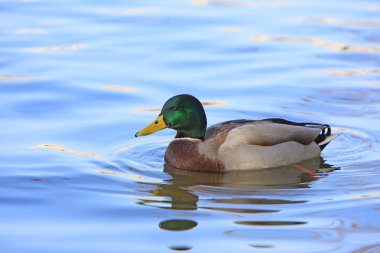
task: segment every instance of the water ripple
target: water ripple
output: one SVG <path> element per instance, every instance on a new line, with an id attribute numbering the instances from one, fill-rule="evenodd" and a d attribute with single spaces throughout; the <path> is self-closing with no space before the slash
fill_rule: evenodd
<path id="1" fill-rule="evenodd" d="M 306 37 L 284 36 L 275 36 L 262 34 L 260 35 L 255 35 L 251 36 L 251 40 L 258 42 L 264 43 L 270 41 L 278 42 L 293 43 L 304 43 L 329 49 L 330 51 L 343 52 L 358 52 L 365 53 L 376 52 L 380 52 L 380 46 L 374 46 L 370 45 L 366 46 L 362 45 L 352 45 L 326 41 L 318 38 L 310 37 Z"/>
<path id="2" fill-rule="evenodd" d="M 0 201 L 1 247 L 3 252 L 123 252 L 210 251 L 237 252 L 265 251 L 276 252 L 354 252 L 378 252 L 380 234 L 379 155 L 380 151 L 379 46 L 379 5 L 372 0 L 353 1 L 235 0 L 145 1 L 118 1 L 75 1 L 75 5 L 62 1 L 29 1 L 7 0 L 0 3 L 1 53 L 0 62 L 1 104 Z M 221 174 L 196 173 L 172 168 L 164 163 L 165 149 L 175 134 L 167 130 L 137 140 L 132 136 L 140 127 L 153 120 L 168 97 L 181 93 L 192 93 L 204 102 L 210 123 L 239 118 L 258 118 L 281 117 L 297 121 L 330 123 L 334 133 L 342 133 L 323 152 L 321 157 L 304 162 L 301 166 L 287 166 L 259 171 L 244 171 Z"/>
<path id="3" fill-rule="evenodd" d="M 347 26 L 356 26 L 370 28 L 379 28 L 380 26 L 380 20 L 362 20 L 346 19 L 342 19 L 331 17 L 309 17 L 305 18 L 301 18 L 296 21 L 298 23 L 304 24 L 302 23 L 311 24 L 326 24 L 330 25 Z"/>

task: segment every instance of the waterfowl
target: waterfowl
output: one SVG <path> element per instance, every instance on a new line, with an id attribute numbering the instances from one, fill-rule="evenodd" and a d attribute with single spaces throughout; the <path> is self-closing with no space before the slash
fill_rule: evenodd
<path id="1" fill-rule="evenodd" d="M 338 135 L 331 133 L 330 125 L 314 123 L 299 123 L 277 118 L 258 120 L 248 120 L 244 119 L 227 121 L 207 127 L 207 118 L 202 104 L 196 97 L 186 94 L 182 94 L 173 97 L 166 101 L 158 117 L 149 125 L 136 133 L 136 137 L 148 135 L 166 128 L 177 130 L 175 138 L 167 147 L 164 158 L 166 163 L 175 168 L 192 171 L 213 172 L 222 173 L 234 170 L 262 169 L 294 164 L 320 155 L 321 151 Z"/>

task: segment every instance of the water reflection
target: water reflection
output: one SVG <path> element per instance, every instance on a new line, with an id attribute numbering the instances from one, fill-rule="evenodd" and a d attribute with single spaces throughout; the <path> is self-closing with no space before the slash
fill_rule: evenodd
<path id="1" fill-rule="evenodd" d="M 263 42 L 261 43 L 272 41 L 276 42 L 293 43 L 303 43 L 310 44 L 316 46 L 323 47 L 331 51 L 342 52 L 363 52 L 361 53 L 380 52 L 380 46 L 364 46 L 345 44 L 334 42 L 326 41 L 318 38 L 310 37 L 283 36 L 275 36 L 262 34 L 260 35 L 255 35 L 251 36 L 251 40 L 257 42 Z"/>
<path id="2" fill-rule="evenodd" d="M 164 230 L 168 231 L 179 232 L 190 230 L 194 228 L 198 225 L 198 223 L 192 220 L 184 219 L 171 219 L 169 220 L 165 220 L 159 223 L 159 227 Z M 176 251 L 185 251 L 190 250 L 193 248 L 191 246 L 185 245 L 172 245 L 174 246 L 169 246 L 169 249 Z"/>
<path id="3" fill-rule="evenodd" d="M 236 221 L 235 223 L 239 225 L 258 226 L 287 226 L 302 225 L 307 224 L 307 222 L 297 221 Z"/>
<path id="4" fill-rule="evenodd" d="M 133 87 L 123 86 L 111 85 L 106 86 L 102 87 L 107 90 L 122 92 L 131 93 L 131 92 L 135 92 L 137 90 Z"/>
<path id="5" fill-rule="evenodd" d="M 293 0 L 292 0 L 270 1 L 272 2 L 262 1 L 247 1 L 227 0 L 193 0 L 193 3 L 197 5 L 213 5 L 217 6 L 234 7 L 238 7 L 259 8 L 272 8 L 284 6 L 295 3 L 294 2 Z"/>
<path id="6" fill-rule="evenodd" d="M 156 8 L 130 8 L 126 10 L 125 9 L 124 15 L 131 16 L 135 15 L 139 15 L 150 14 L 158 12 L 158 9 Z"/>
<path id="7" fill-rule="evenodd" d="M 22 28 L 24 29 L 20 29 L 16 30 L 16 33 L 22 35 L 35 35 L 46 34 L 47 32 L 47 30 L 40 28 Z"/>
<path id="8" fill-rule="evenodd" d="M 282 249 L 275 252 L 305 252 L 306 247 L 308 249 L 306 252 L 332 252 L 337 249 L 335 243 L 341 236 L 337 231 L 317 230 L 305 231 L 300 228 L 294 228 L 290 229 L 273 227 L 272 229 L 253 228 L 245 229 L 239 229 L 226 231 L 225 235 L 229 237 L 238 239 L 249 242 L 247 244 L 255 248 L 271 248 Z M 318 240 L 318 247 L 316 251 L 314 251 L 316 244 L 315 244 Z"/>
<path id="9" fill-rule="evenodd" d="M 97 8 L 93 11 L 96 13 L 106 15 L 133 16 L 149 15 L 159 13 L 160 9 L 159 8 L 151 7 L 131 8 L 112 8 L 108 6 L 106 7 Z"/>
<path id="10" fill-rule="evenodd" d="M 261 249 L 265 249 L 272 248 L 275 246 L 269 245 L 259 245 L 251 244 L 250 246 L 254 248 Z"/>
<path id="11" fill-rule="evenodd" d="M 164 170 L 171 178 L 158 183 L 152 183 L 142 182 L 139 184 L 154 186 L 149 190 L 143 190 L 155 198 L 143 198 L 139 200 L 138 204 L 153 206 L 168 209 L 188 210 L 203 209 L 236 213 L 266 213 L 277 212 L 277 209 L 272 209 L 250 208 L 254 205 L 291 204 L 303 203 L 303 201 L 298 201 L 282 199 L 270 199 L 260 196 L 259 189 L 279 189 L 306 188 L 311 187 L 310 182 L 317 180 L 326 175 L 326 173 L 337 169 L 323 162 L 322 158 L 318 157 L 305 161 L 300 164 L 262 170 L 243 171 L 233 172 L 223 174 L 211 173 L 191 172 L 173 168 L 166 164 Z M 208 199 L 206 203 L 199 204 L 199 194 L 207 194 L 214 197 Z M 246 207 L 236 207 L 233 205 L 246 205 Z M 231 195 L 236 197 L 226 198 Z M 246 195 L 250 197 L 242 197 Z"/>
<path id="12" fill-rule="evenodd" d="M 172 220 L 168 220 L 162 221 L 159 225 L 160 228 L 164 230 L 175 231 L 180 231 L 189 230 L 197 226 L 197 222 L 191 220 L 179 219 L 174 219 Z"/>
<path id="13" fill-rule="evenodd" d="M 73 51 L 84 49 L 87 47 L 87 46 L 83 44 L 74 44 L 72 45 L 66 45 L 52 46 L 38 47 L 30 48 L 26 48 L 27 53 L 28 52 L 39 53 L 56 52 Z"/>
<path id="14" fill-rule="evenodd" d="M 346 19 L 342 19 L 331 17 L 309 17 L 305 18 L 297 19 L 297 23 L 314 24 L 324 24 L 342 26 L 356 26 L 370 28 L 378 28 L 380 25 L 380 20 L 364 20 Z"/>
<path id="15" fill-rule="evenodd" d="M 223 27 L 219 30 L 222 32 L 227 33 L 240 33 L 244 32 L 244 29 L 240 27 Z"/>
<path id="16" fill-rule="evenodd" d="M 0 82 L 24 82 L 33 81 L 39 79 L 35 76 L 22 76 L 4 75 L 0 75 Z"/>
<path id="17" fill-rule="evenodd" d="M 234 198 L 230 199 L 210 199 L 208 200 L 216 203 L 235 204 L 256 204 L 260 205 L 260 204 L 264 205 L 277 204 L 296 204 L 305 203 L 305 201 L 295 201 L 291 200 L 275 199 L 255 198 Z"/>
<path id="18" fill-rule="evenodd" d="M 338 70 L 322 70 L 315 73 L 323 75 L 340 76 L 349 76 L 368 75 L 373 75 L 380 74 L 380 70 L 378 69 L 356 69 L 344 70 L 340 70 L 336 69 Z"/>
<path id="19" fill-rule="evenodd" d="M 39 149 L 40 148 L 47 149 L 51 149 L 56 150 L 62 152 L 70 153 L 81 156 L 90 157 L 96 160 L 104 160 L 104 158 L 96 153 L 86 152 L 81 151 L 67 148 L 62 147 L 56 144 L 40 144 L 30 147 L 31 148 L 35 148 Z"/>
<path id="20" fill-rule="evenodd" d="M 192 247 L 183 245 L 184 246 L 170 246 L 169 249 L 176 251 L 187 251 L 192 249 Z"/>

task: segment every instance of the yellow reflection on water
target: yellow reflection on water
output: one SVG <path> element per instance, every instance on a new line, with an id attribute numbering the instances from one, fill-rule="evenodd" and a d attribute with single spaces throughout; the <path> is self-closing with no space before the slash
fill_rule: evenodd
<path id="1" fill-rule="evenodd" d="M 359 195 L 352 196 L 350 197 L 354 199 L 361 198 L 375 198 L 380 197 L 380 193 L 373 193 L 369 194 Z"/>
<path id="2" fill-rule="evenodd" d="M 203 106 L 225 106 L 226 104 L 226 102 L 224 101 L 203 101 L 201 102 Z"/>
<path id="3" fill-rule="evenodd" d="M 130 93 L 131 92 L 135 92 L 136 90 L 135 88 L 126 86 L 121 86 L 112 85 L 108 86 L 104 86 L 103 88 L 107 90 L 117 91 Z"/>
<path id="4" fill-rule="evenodd" d="M 114 176 L 119 176 L 126 177 L 130 179 L 138 181 L 141 180 L 148 180 L 148 178 L 142 176 L 130 174 L 125 173 L 121 172 L 117 172 L 108 170 L 96 170 L 97 173 L 99 173 Z"/>
<path id="5" fill-rule="evenodd" d="M 338 76 L 352 76 L 363 75 L 380 74 L 380 69 L 353 69 L 349 70 L 328 70 L 318 71 L 317 74 L 327 75 Z"/>
<path id="6" fill-rule="evenodd" d="M 104 160 L 104 158 L 96 153 L 84 152 L 72 149 L 65 148 L 55 144 L 42 144 L 38 145 L 30 147 L 31 148 L 45 148 L 52 149 L 63 152 L 71 153 L 82 156 L 91 157 L 97 160 Z"/>
<path id="7" fill-rule="evenodd" d="M 16 30 L 16 33 L 22 35 L 34 35 L 45 34 L 48 32 L 44 29 L 40 28 L 22 28 L 24 29 L 20 29 Z"/>
<path id="8" fill-rule="evenodd" d="M 220 6 L 241 7 L 261 8 L 270 7 L 278 7 L 286 5 L 288 5 L 295 2 L 294 0 L 289 0 L 269 1 L 260 1 L 262 2 L 256 1 L 248 1 L 228 0 L 192 0 L 193 4 L 198 5 L 216 5 Z"/>
<path id="9" fill-rule="evenodd" d="M 224 27 L 220 28 L 221 33 L 222 32 L 229 33 L 240 33 L 244 32 L 244 29 L 239 27 Z"/>
<path id="10" fill-rule="evenodd" d="M 368 10 L 371 12 L 379 13 L 378 12 L 380 13 L 380 5 L 372 5 L 368 7 Z"/>
<path id="11" fill-rule="evenodd" d="M 379 82 L 373 81 L 375 82 L 370 82 L 366 83 L 367 86 L 374 87 L 380 87 L 380 82 Z"/>
<path id="12" fill-rule="evenodd" d="M 253 2 L 236 1 L 230 0 L 193 0 L 193 3 L 199 5 L 208 5 L 206 4 L 213 5 L 229 6 L 252 7 L 257 7 L 257 3 Z"/>
<path id="13" fill-rule="evenodd" d="M 58 25 L 62 25 L 67 23 L 67 20 L 63 19 L 44 19 L 39 22 L 39 24 L 44 25 L 54 26 Z"/>
<path id="14" fill-rule="evenodd" d="M 148 140 L 140 139 L 140 141 L 135 141 L 132 143 L 131 143 L 125 147 L 119 149 L 114 153 L 119 155 L 124 152 L 134 148 L 138 148 L 139 146 L 147 144 L 158 143 L 164 145 L 165 145 L 171 141 L 172 141 L 172 138 L 165 139 L 159 138 L 151 138 Z"/>
<path id="15" fill-rule="evenodd" d="M 207 5 L 209 1 L 207 0 L 193 0 L 192 2 L 197 5 Z"/>
<path id="16" fill-rule="evenodd" d="M 155 13 L 159 10 L 156 8 L 129 8 L 124 11 L 124 15 L 129 16 L 135 15 L 139 15 Z"/>
<path id="17" fill-rule="evenodd" d="M 112 15 L 116 15 L 133 16 L 149 14 L 155 13 L 159 12 L 159 9 L 154 7 L 148 7 L 134 8 L 130 8 L 124 9 L 116 8 L 100 7 L 102 8 L 97 8 L 96 11 L 97 12 L 101 14 Z"/>
<path id="18" fill-rule="evenodd" d="M 75 44 L 73 45 L 69 45 L 53 46 L 39 47 L 31 48 L 27 48 L 26 51 L 29 52 L 41 53 L 50 52 L 58 52 L 69 51 L 73 51 L 82 49 L 86 48 L 86 45 L 82 44 Z"/>
<path id="19" fill-rule="evenodd" d="M 0 82 L 17 82 L 32 81 L 37 79 L 37 77 L 35 76 L 18 76 L 4 75 L 0 75 Z"/>
<path id="20" fill-rule="evenodd" d="M 344 44 L 333 42 L 325 41 L 321 39 L 310 37 L 302 37 L 282 36 L 260 35 L 251 35 L 251 40 L 258 42 L 267 42 L 272 41 L 276 42 L 295 43 L 304 43 L 327 48 L 331 51 L 335 51 L 342 52 L 340 51 L 351 52 L 380 52 L 380 46 L 372 46 L 352 45 Z"/>
<path id="21" fill-rule="evenodd" d="M 161 109 L 155 108 L 136 108 L 135 110 L 134 108 L 132 112 L 135 113 L 158 113 L 162 110 Z"/>
<path id="22" fill-rule="evenodd" d="M 33 3 L 41 1 L 39 0 L 13 0 L 9 2 L 22 3 Z"/>
<path id="23" fill-rule="evenodd" d="M 341 19 L 329 17 L 306 17 L 308 18 L 303 18 L 296 20 L 296 23 L 325 24 L 333 25 L 348 26 L 372 27 L 380 27 L 380 20 L 365 20 L 345 19 Z"/>
<path id="24" fill-rule="evenodd" d="M 362 137 L 364 138 L 368 138 L 369 140 L 370 136 L 369 135 L 363 132 L 353 129 L 345 128 L 335 127 L 331 127 L 332 131 L 337 132 L 341 134 L 342 133 L 349 133 L 353 135 Z"/>

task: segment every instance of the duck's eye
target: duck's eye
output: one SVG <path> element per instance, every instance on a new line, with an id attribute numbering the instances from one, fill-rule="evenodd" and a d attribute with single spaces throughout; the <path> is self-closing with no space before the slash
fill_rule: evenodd
<path id="1" fill-rule="evenodd" d="M 178 111 L 180 109 L 177 107 L 173 107 L 172 110 L 174 111 Z"/>

